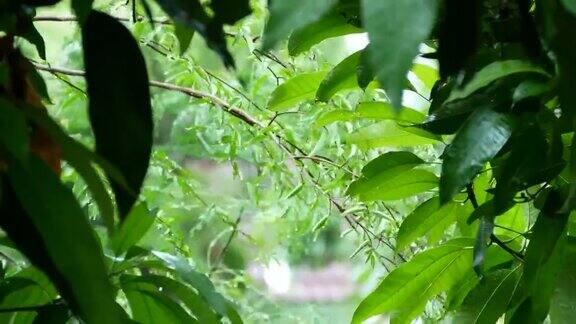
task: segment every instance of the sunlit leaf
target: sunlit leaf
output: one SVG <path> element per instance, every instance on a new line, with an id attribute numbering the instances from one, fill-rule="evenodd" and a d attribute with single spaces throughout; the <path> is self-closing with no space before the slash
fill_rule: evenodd
<path id="1" fill-rule="evenodd" d="M 354 314 L 352 322 L 359 323 L 377 314 L 389 313 L 400 313 L 405 320 L 413 319 L 422 312 L 427 301 L 440 293 L 449 289 L 463 278 L 467 270 L 471 267 L 472 241 L 467 239 L 458 239 L 447 242 L 439 247 L 428 250 L 416 255 L 408 262 L 401 265 L 386 276 L 376 289 L 361 302 Z"/>
<path id="2" fill-rule="evenodd" d="M 438 196 L 436 196 L 421 204 L 404 219 L 398 232 L 396 243 L 397 249 L 401 250 L 418 238 L 434 231 L 439 231 L 440 236 L 455 220 L 458 214 L 465 211 L 459 203 L 451 203 L 441 206 Z"/>
<path id="3" fill-rule="evenodd" d="M 323 102 L 327 101 L 338 92 L 345 89 L 353 88 L 358 86 L 356 70 L 362 51 L 359 51 L 346 58 L 332 69 L 325 77 L 320 84 L 316 94 L 316 99 Z"/>
<path id="4" fill-rule="evenodd" d="M 116 255 L 121 255 L 128 251 L 131 247 L 139 241 L 149 229 L 152 225 L 154 221 L 154 217 L 150 213 L 147 208 L 145 203 L 140 203 L 133 208 L 127 216 L 125 220 L 121 225 L 119 230 L 114 235 L 112 239 L 112 245 Z"/>
<path id="5" fill-rule="evenodd" d="M 424 136 L 419 136 L 407 130 L 393 121 L 383 121 L 361 129 L 354 133 L 350 134 L 347 138 L 349 143 L 358 145 L 361 149 L 367 149 L 386 146 L 389 147 L 406 147 L 431 144 L 437 143 L 441 140 L 439 136 L 434 139 L 434 135 Z"/>
<path id="6" fill-rule="evenodd" d="M 296 106 L 302 102 L 308 100 L 313 99 L 318 88 L 327 72 L 315 72 L 311 73 L 300 74 L 288 80 L 274 90 L 268 103 L 268 109 L 276 111 L 281 111 Z"/>

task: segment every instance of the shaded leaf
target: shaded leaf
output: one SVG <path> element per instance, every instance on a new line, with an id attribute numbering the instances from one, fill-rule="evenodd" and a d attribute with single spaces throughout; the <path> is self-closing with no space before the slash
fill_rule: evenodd
<path id="1" fill-rule="evenodd" d="M 392 0 L 361 0 L 362 20 L 365 28 L 369 35 L 371 45 L 368 50 L 368 58 L 374 69 L 378 80 L 390 99 L 393 106 L 400 107 L 402 100 L 402 94 L 407 74 L 414 58 L 418 54 L 420 44 L 425 41 L 434 26 L 437 10 L 437 1 L 413 0 L 396 1 Z"/>
<path id="2" fill-rule="evenodd" d="M 136 289 L 129 286 L 127 287 L 122 287 L 125 294 L 132 312 L 133 319 L 142 324 L 169 323 L 196 323 L 197 321 L 193 318 L 176 302 L 158 292 Z"/>
<path id="3" fill-rule="evenodd" d="M 145 62 L 136 42 L 126 28 L 112 17 L 92 10 L 82 31 L 87 87 L 89 98 L 89 115 L 95 138 L 97 153 L 118 168 L 126 180 L 128 189 L 121 185 L 105 170 L 115 195 L 121 219 L 125 218 L 138 197 L 149 164 L 152 142 L 152 115 L 148 79 Z M 109 35 L 103 39 L 102 34 Z"/>
<path id="4" fill-rule="evenodd" d="M 519 265 L 510 270 L 498 270 L 487 275 L 468 295 L 456 315 L 454 320 L 459 323 L 495 323 L 507 309 L 507 307 L 513 295 L 519 284 L 522 269 Z"/>
<path id="5" fill-rule="evenodd" d="M 93 0 L 71 0 L 71 6 L 79 20 L 80 24 L 84 24 L 92 8 L 92 6 Z"/>
<path id="6" fill-rule="evenodd" d="M 0 97 L 0 140 L 2 143 L 11 154 L 22 161 L 24 161 L 28 154 L 28 136 L 28 126 L 24 114 L 15 107 L 8 101 Z"/>
<path id="7" fill-rule="evenodd" d="M 111 242 L 114 251 L 116 255 L 121 255 L 125 253 L 143 237 L 152 225 L 154 221 L 154 217 L 149 212 L 145 203 L 141 203 L 133 207 L 118 231 L 114 235 Z"/>
<path id="8" fill-rule="evenodd" d="M 219 323 L 217 316 L 195 291 L 186 285 L 173 279 L 166 277 L 156 275 L 134 276 L 124 275 L 120 279 L 124 287 L 130 286 L 132 284 L 151 284 L 160 289 L 165 293 L 175 298 L 188 308 L 197 319 L 202 323 Z"/>
<path id="9" fill-rule="evenodd" d="M 446 0 L 443 5 L 443 9 L 438 38 L 438 48 L 437 52 L 440 69 L 441 78 L 445 80 L 448 76 L 455 75 L 463 69 L 470 58 L 474 53 L 478 45 L 481 27 L 480 22 L 481 15 L 482 1 L 476 0 L 465 1 L 455 0 Z"/>
<path id="10" fill-rule="evenodd" d="M 440 182 L 440 198 L 442 203 L 446 203 L 471 181 L 474 176 L 481 170 L 485 163 L 495 156 L 504 145 L 511 134 L 513 126 L 513 120 L 508 116 L 490 109 L 483 109 L 475 111 L 455 137 L 453 141 L 446 149 L 444 153 L 444 161 L 442 167 L 442 174 Z"/>
<path id="11" fill-rule="evenodd" d="M 37 228 L 47 252 L 55 267 L 42 268 L 58 286 L 60 292 L 67 300 L 79 316 L 89 321 L 112 323 L 121 323 L 126 315 L 115 311 L 101 312 L 102 309 L 112 310 L 116 308 L 111 285 L 108 279 L 100 246 L 91 227 L 72 193 L 60 183 L 57 177 L 47 165 L 35 158 L 31 158 L 26 168 L 16 162 L 12 163 L 9 169 L 10 182 L 26 213 L 19 217 L 29 217 L 33 225 Z"/>
<path id="12" fill-rule="evenodd" d="M 527 61 L 513 60 L 508 61 L 499 61 L 491 63 L 476 73 L 472 78 L 463 88 L 454 90 L 451 94 L 448 100 L 449 101 L 460 99 L 467 97 L 483 88 L 488 86 L 496 80 L 515 74 L 522 73 L 533 73 L 542 75 L 547 77 L 548 75 L 543 69 Z"/>

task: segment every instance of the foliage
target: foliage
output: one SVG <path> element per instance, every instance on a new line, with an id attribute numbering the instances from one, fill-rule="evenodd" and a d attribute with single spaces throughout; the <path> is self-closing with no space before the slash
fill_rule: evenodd
<path id="1" fill-rule="evenodd" d="M 574 316 L 573 268 L 576 185 L 573 155 L 576 96 L 574 92 L 576 19 L 572 1 L 531 0 L 379 0 L 270 1 L 268 21 L 263 25 L 266 6 L 260 1 L 78 1 L 69 1 L 81 38 L 66 49 L 68 68 L 51 67 L 47 44 L 36 28 L 45 6 L 68 6 L 60 1 L 0 1 L 0 157 L 2 254 L 6 254 L 0 286 L 0 314 L 5 322 L 65 322 L 73 317 L 89 323 L 233 322 L 271 320 L 254 311 L 263 298 L 253 293 L 235 237 L 259 251 L 248 258 L 267 258 L 272 245 L 285 245 L 295 262 L 308 258 L 319 263 L 333 258 L 337 244 L 354 231 L 357 247 L 349 257 L 363 256 L 373 277 L 380 266 L 388 274 L 359 304 L 350 321 L 355 323 L 383 313 L 395 322 L 410 322 L 418 317 L 467 323 L 518 322 L 567 322 Z M 232 172 L 246 188 L 242 200 L 231 194 L 214 195 L 186 165 L 189 155 L 230 162 Z M 362 49 L 342 55 L 321 49 L 336 38 L 365 32 L 370 42 Z M 246 214 L 250 215 L 250 234 L 242 229 Z"/>

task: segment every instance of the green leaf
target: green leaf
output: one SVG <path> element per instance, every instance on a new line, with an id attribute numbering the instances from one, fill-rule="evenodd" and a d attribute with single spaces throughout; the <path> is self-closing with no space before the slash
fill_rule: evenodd
<path id="1" fill-rule="evenodd" d="M 483 167 L 504 145 L 511 134 L 513 126 L 513 122 L 510 116 L 488 109 L 482 109 L 475 112 L 463 126 L 455 137 L 453 141 L 446 149 L 444 153 L 444 161 L 442 167 L 442 174 L 440 182 L 440 198 L 442 203 L 446 203 L 466 186 Z"/>
<path id="2" fill-rule="evenodd" d="M 127 287 L 122 287 L 125 294 L 132 312 L 133 319 L 139 323 L 145 324 L 168 323 L 197 323 L 197 321 L 193 318 L 176 302 L 158 292 L 136 289 L 129 286 Z"/>
<path id="3" fill-rule="evenodd" d="M 118 231 L 114 235 L 111 244 L 116 255 L 121 255 L 125 253 L 143 237 L 154 222 L 154 218 L 148 210 L 145 203 L 141 203 L 133 207 Z"/>
<path id="4" fill-rule="evenodd" d="M 337 0 L 322 0 L 310 1 L 288 0 L 273 0 L 269 4 L 270 17 L 264 31 L 262 50 L 266 51 L 269 50 L 282 40 L 289 36 L 292 31 L 303 27 L 318 20 L 336 4 Z"/>
<path id="5" fill-rule="evenodd" d="M 576 276 L 574 275 L 576 272 L 576 245 L 573 238 L 569 242 L 563 258 L 564 262 L 558 275 L 556 288 L 550 304 L 550 319 L 551 323 L 570 323 L 573 319 L 576 312 L 576 290 L 573 288 L 576 287 Z"/>
<path id="6" fill-rule="evenodd" d="M 174 23 L 174 32 L 179 42 L 179 50 L 181 57 L 186 52 L 190 45 L 194 35 L 194 30 L 182 25 L 178 23 Z"/>
<path id="7" fill-rule="evenodd" d="M 352 183 L 348 189 L 348 194 L 357 197 L 364 202 L 382 200 L 384 201 L 404 199 L 435 188 L 438 186 L 438 179 L 432 172 L 417 169 L 405 171 L 400 174 L 390 174 L 390 172 L 383 172 L 371 177 L 361 178 Z"/>
<path id="8" fill-rule="evenodd" d="M 498 270 L 487 275 L 467 296 L 453 320 L 458 323 L 495 323 L 507 309 L 509 303 L 520 282 L 521 266 L 517 266 L 513 269 L 509 270 Z"/>
<path id="9" fill-rule="evenodd" d="M 20 271 L 13 276 L 3 280 L 0 290 L 1 297 L 0 309 L 6 309 L 20 307 L 34 306 L 47 304 L 57 297 L 57 293 L 50 283 L 49 279 L 42 273 L 34 268 L 30 267 Z M 31 323 L 36 316 L 36 312 L 31 311 L 29 312 L 22 312 L 4 313 L 0 314 L 0 323 Z"/>
<path id="10" fill-rule="evenodd" d="M 442 79 L 445 80 L 450 76 L 455 75 L 463 69 L 464 69 L 470 58 L 476 50 L 479 44 L 481 26 L 480 22 L 482 15 L 482 1 L 478 0 L 461 1 L 459 0 L 446 0 L 443 6 L 442 14 L 443 18 L 440 24 L 438 39 L 438 58 Z"/>
<path id="11" fill-rule="evenodd" d="M 451 203 L 440 206 L 439 198 L 436 196 L 421 204 L 404 219 L 398 232 L 396 243 L 397 250 L 401 250 L 418 238 L 437 231 L 441 235 L 450 225 L 456 221 L 457 214 L 463 212 L 463 206 L 458 203 Z"/>
<path id="12" fill-rule="evenodd" d="M 0 141 L 12 155 L 22 161 L 25 161 L 28 155 L 28 127 L 26 122 L 25 115 L 8 101 L 0 97 Z"/>
<path id="13" fill-rule="evenodd" d="M 215 13 L 215 20 L 216 20 L 222 23 L 231 25 L 236 23 L 238 21 L 251 13 L 250 2 L 249 0 L 214 0 L 209 4 Z"/>
<path id="14" fill-rule="evenodd" d="M 89 322 L 110 323 L 122 323 L 125 315 L 112 310 L 116 309 L 112 287 L 108 279 L 100 245 L 82 210 L 71 191 L 60 183 L 59 179 L 48 166 L 38 159 L 31 157 L 26 168 L 15 161 L 9 167 L 10 182 L 26 213 L 18 212 L 18 207 L 12 202 L 13 217 L 28 217 L 37 230 L 46 252 L 53 265 L 45 266 L 45 260 L 38 264 L 56 284 L 60 292 L 79 316 Z M 30 247 L 38 251 L 42 251 L 42 247 Z M 21 227 L 21 231 L 28 230 Z M 33 262 L 38 259 L 34 256 Z M 103 308 L 109 311 L 102 312 Z"/>
<path id="15" fill-rule="evenodd" d="M 89 15 L 92 8 L 92 6 L 93 0 L 72 0 L 71 3 L 72 8 L 74 11 L 79 20 L 80 24 L 84 24 Z"/>
<path id="16" fill-rule="evenodd" d="M 450 288 L 462 279 L 471 265 L 472 241 L 468 239 L 458 239 L 447 242 L 438 247 L 419 253 L 406 263 L 402 264 L 388 275 L 371 294 L 364 299 L 355 311 L 352 322 L 359 323 L 375 315 L 385 313 L 401 313 L 405 320 L 409 320 L 414 318 L 422 312 L 427 301 Z"/>
<path id="17" fill-rule="evenodd" d="M 327 72 L 315 72 L 313 73 L 308 73 L 300 74 L 288 80 L 274 90 L 268 103 L 268 109 L 275 111 L 282 111 L 297 105 L 306 100 L 313 99 L 318 88 Z"/>
<path id="18" fill-rule="evenodd" d="M 363 30 L 349 23 L 347 18 L 340 13 L 330 13 L 320 19 L 294 31 L 291 35 L 288 41 L 288 51 L 291 56 L 295 56 L 308 50 L 315 45 L 326 39 L 349 34 L 357 33 L 361 33 Z"/>
<path id="19" fill-rule="evenodd" d="M 37 312 L 38 314 L 34 320 L 34 324 L 51 323 L 67 323 L 71 316 L 70 312 L 66 305 L 56 305 L 53 307 L 43 308 Z"/>
<path id="20" fill-rule="evenodd" d="M 244 14 L 246 8 L 237 11 L 229 12 L 221 12 L 212 19 L 206 12 L 201 2 L 197 0 L 155 0 L 158 4 L 171 18 L 174 23 L 181 26 L 197 32 L 206 40 L 208 46 L 218 54 L 227 67 L 234 67 L 234 61 L 230 53 L 227 48 L 223 25 L 226 21 L 233 20 Z M 227 0 L 213 1 L 212 5 L 220 9 L 221 3 L 215 3 L 225 1 L 224 6 L 226 6 Z M 243 1 L 237 1 L 237 5 L 241 7 L 247 4 Z"/>
<path id="21" fill-rule="evenodd" d="M 382 102 L 363 102 L 358 104 L 355 111 L 343 110 L 337 110 L 329 111 L 321 115 L 315 122 L 317 127 L 322 127 L 334 122 L 343 121 L 353 121 L 362 119 L 385 120 L 394 120 L 402 124 L 410 125 L 418 123 L 424 120 L 425 116 L 414 109 L 403 107 L 398 114 L 390 104 Z"/>
<path id="22" fill-rule="evenodd" d="M 89 98 L 89 115 L 95 138 L 97 153 L 106 159 L 120 170 L 127 182 L 128 190 L 107 173 L 108 178 L 115 195 L 121 219 L 125 218 L 138 197 L 149 164 L 152 142 L 152 115 L 148 79 L 145 62 L 136 42 L 126 28 L 114 18 L 92 10 L 82 30 L 87 87 Z M 104 39 L 103 34 L 109 35 Z"/>
<path id="23" fill-rule="evenodd" d="M 482 278 L 484 274 L 484 266 L 486 250 L 488 246 L 490 238 L 493 233 L 494 225 L 494 221 L 495 215 L 492 213 L 488 213 L 481 216 L 475 241 L 473 255 L 473 268 L 477 274 Z M 493 212 L 494 208 L 490 208 L 489 211 Z M 493 207 L 493 204 L 489 205 Z"/>
<path id="24" fill-rule="evenodd" d="M 218 317 L 194 290 L 182 283 L 170 278 L 157 275 L 149 275 L 139 276 L 123 275 L 120 279 L 124 287 L 136 284 L 150 284 L 162 290 L 162 292 L 176 299 L 189 309 L 192 313 L 199 321 L 201 323 L 219 323 Z"/>
<path id="25" fill-rule="evenodd" d="M 358 87 L 357 77 L 356 73 L 357 67 L 362 51 L 359 51 L 346 58 L 333 68 L 325 77 L 320 84 L 316 94 L 316 99 L 323 102 L 327 101 L 338 92 L 342 90 Z"/>
<path id="26" fill-rule="evenodd" d="M 440 137 L 429 134 L 426 136 L 420 136 L 408 131 L 408 127 L 403 127 L 392 121 L 383 121 L 364 128 L 363 128 L 352 134 L 348 135 L 347 140 L 350 144 L 358 145 L 362 149 L 368 149 L 387 146 L 388 147 L 406 147 L 433 144 L 440 142 Z"/>
<path id="27" fill-rule="evenodd" d="M 379 120 L 395 120 L 403 124 L 409 125 L 421 122 L 425 119 L 425 116 L 419 112 L 410 108 L 404 107 L 398 112 L 388 103 L 380 102 L 361 102 L 356 108 L 356 115 L 360 118 L 367 118 Z"/>
<path id="28" fill-rule="evenodd" d="M 406 76 L 410 69 L 413 60 L 419 51 L 419 47 L 428 37 L 435 23 L 438 3 L 433 0 L 406 0 L 402 1 L 388 0 L 362 0 L 361 3 L 363 24 L 369 35 L 370 43 L 368 58 L 374 69 L 378 80 L 390 99 L 394 107 L 400 107 L 402 99 L 402 93 L 406 80 Z"/>
<path id="29" fill-rule="evenodd" d="M 541 68 L 530 62 L 518 60 L 510 60 L 506 61 L 498 61 L 490 64 L 478 71 L 468 83 L 464 87 L 453 91 L 447 101 L 462 99 L 469 96 L 475 92 L 490 85 L 490 84 L 499 79 L 512 75 L 520 73 L 533 73 L 542 75 L 548 77 L 549 75 Z"/>
<path id="30" fill-rule="evenodd" d="M 242 323 L 241 319 L 231 302 L 227 300 L 220 294 L 216 291 L 214 286 L 207 276 L 194 270 L 187 261 L 169 254 L 157 251 L 153 251 L 154 255 L 165 262 L 169 267 L 171 269 L 188 284 L 198 291 L 200 295 L 208 304 L 215 311 L 222 316 L 226 316 L 233 324 Z"/>
<path id="31" fill-rule="evenodd" d="M 513 316 L 513 322 L 517 319 L 530 318 L 536 321 L 543 321 L 547 316 L 550 306 L 550 299 L 554 292 L 558 273 L 563 262 L 564 250 L 567 242 L 566 227 L 568 215 L 556 212 L 565 198 L 553 190 L 548 196 L 543 209 L 532 229 L 531 239 L 525 254 L 525 260 L 521 286 L 522 292 L 527 296 L 515 312 Z"/>
<path id="32" fill-rule="evenodd" d="M 49 117 L 45 111 L 26 105 L 22 105 L 18 107 L 30 118 L 42 126 L 45 131 L 57 142 L 62 151 L 63 157 L 83 178 L 92 194 L 94 199 L 100 210 L 100 215 L 104 220 L 109 233 L 113 233 L 114 225 L 114 207 L 112 201 L 104 184 L 97 171 L 91 163 L 97 163 L 110 174 L 120 183 L 125 183 L 124 179 L 119 174 L 116 170 L 97 157 L 85 147 L 69 136 Z"/>
<path id="33" fill-rule="evenodd" d="M 368 45 L 362 52 L 359 59 L 356 72 L 358 85 L 361 89 L 365 90 L 368 86 L 374 79 L 376 75 L 375 71 L 370 62 L 368 57 L 369 55 L 369 49 L 370 45 Z"/>
<path id="34" fill-rule="evenodd" d="M 572 0 L 560 0 L 563 6 L 572 14 L 576 16 L 576 1 Z"/>

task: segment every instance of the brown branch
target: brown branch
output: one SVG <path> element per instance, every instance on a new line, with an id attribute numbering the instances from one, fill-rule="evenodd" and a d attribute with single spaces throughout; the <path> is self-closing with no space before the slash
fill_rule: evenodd
<path id="1" fill-rule="evenodd" d="M 264 127 L 263 124 L 242 110 L 229 104 L 220 98 L 210 94 L 195 90 L 191 88 L 179 86 L 173 84 L 152 80 L 149 82 L 150 86 L 172 91 L 179 92 L 195 98 L 208 100 L 228 113 L 240 119 L 251 126 Z M 59 73 L 74 76 L 78 76 L 85 77 L 85 71 L 65 68 L 54 67 L 38 64 L 33 65 L 39 70 L 40 70 L 52 73 Z"/>

